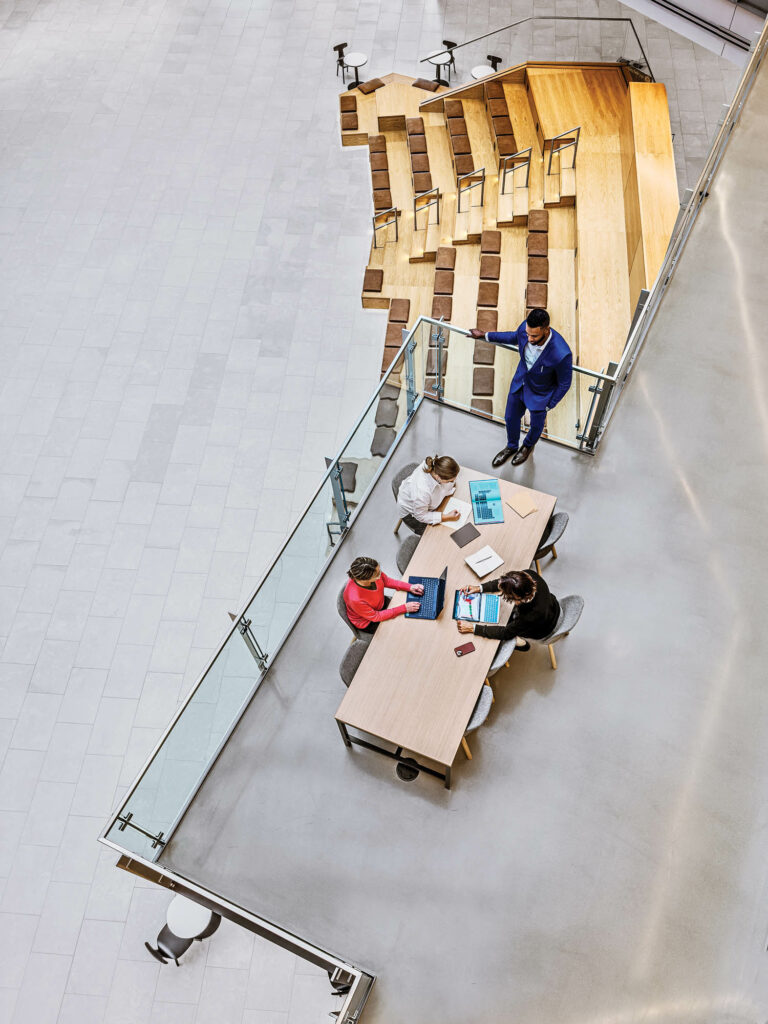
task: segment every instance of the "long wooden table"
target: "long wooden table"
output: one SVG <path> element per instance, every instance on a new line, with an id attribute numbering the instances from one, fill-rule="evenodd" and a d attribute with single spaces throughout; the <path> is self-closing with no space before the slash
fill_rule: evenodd
<path id="1" fill-rule="evenodd" d="M 441 615 L 434 621 L 413 620 L 400 616 L 380 624 L 335 716 L 346 746 L 357 744 L 407 763 L 403 751 L 434 762 L 442 771 L 416 762 L 418 768 L 443 779 L 449 789 L 452 764 L 498 646 L 496 641 L 474 636 L 475 652 L 457 659 L 454 648 L 472 638 L 459 633 L 452 614 L 455 589 L 480 582 L 463 559 L 489 543 L 505 563 L 484 579 L 492 579 L 506 571 L 529 568 L 556 502 L 556 497 L 499 479 L 505 523 L 479 526 L 480 536 L 460 549 L 452 539 L 452 531 L 443 526 L 428 526 L 403 576 L 439 576 L 447 565 L 445 604 Z M 505 503 L 520 491 L 528 491 L 538 508 L 523 519 Z M 469 502 L 469 480 L 490 478 L 490 474 L 462 467 L 454 496 Z M 395 753 L 349 733 L 348 726 L 396 746 Z M 396 591 L 390 606 L 402 604 L 409 595 Z M 502 622 L 507 620 L 512 609 L 502 601 Z M 392 576 L 394 566 L 382 567 Z"/>

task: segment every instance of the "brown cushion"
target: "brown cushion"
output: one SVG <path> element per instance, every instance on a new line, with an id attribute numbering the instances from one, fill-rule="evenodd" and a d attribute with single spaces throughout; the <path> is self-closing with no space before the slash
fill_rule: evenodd
<path id="1" fill-rule="evenodd" d="M 404 324 L 408 321 L 410 309 L 410 300 L 406 299 L 396 299 L 391 299 L 389 313 L 389 321 L 392 323 Z"/>
<path id="2" fill-rule="evenodd" d="M 501 232 L 497 230 L 484 230 L 481 236 L 481 253 L 499 254 L 501 247 Z"/>
<path id="3" fill-rule="evenodd" d="M 450 99 L 446 99 L 444 102 L 444 114 L 447 119 L 459 117 L 463 117 L 463 105 L 460 100 Z"/>
<path id="4" fill-rule="evenodd" d="M 369 136 L 368 141 L 369 149 L 372 153 L 377 152 L 386 152 L 386 137 L 382 134 Z"/>
<path id="5" fill-rule="evenodd" d="M 373 192 L 373 201 L 375 210 L 386 210 L 392 208 L 392 200 L 391 191 L 388 189 L 375 189 Z"/>
<path id="6" fill-rule="evenodd" d="M 435 270 L 434 295 L 452 295 L 454 286 L 454 275 L 453 271 L 447 270 Z"/>
<path id="7" fill-rule="evenodd" d="M 422 172 L 429 172 L 430 169 L 429 158 L 426 153 L 411 153 L 411 165 L 413 173 Z"/>
<path id="8" fill-rule="evenodd" d="M 528 258 L 528 281 L 540 282 L 544 282 L 548 281 L 548 261 L 547 257 L 534 256 Z"/>
<path id="9" fill-rule="evenodd" d="M 356 112 L 341 113 L 341 127 L 342 131 L 353 130 L 358 130 L 358 116 Z"/>
<path id="10" fill-rule="evenodd" d="M 500 274 L 501 260 L 499 256 L 485 254 L 481 256 L 480 269 L 480 278 L 483 279 L 498 281 Z"/>
<path id="11" fill-rule="evenodd" d="M 387 154 L 384 152 L 371 152 L 369 155 L 370 166 L 372 171 L 377 170 L 388 170 L 388 163 Z"/>
<path id="12" fill-rule="evenodd" d="M 400 346 L 400 345 L 395 347 L 391 346 L 385 346 L 382 358 L 382 373 L 387 370 L 394 359 Z M 378 430 L 383 428 L 377 427 L 377 434 Z"/>
<path id="13" fill-rule="evenodd" d="M 498 282 L 484 281 L 480 281 L 478 289 L 478 298 L 477 303 L 478 307 L 496 307 L 498 304 L 498 298 L 499 286 Z"/>
<path id="14" fill-rule="evenodd" d="M 533 308 L 546 308 L 548 295 L 548 287 L 546 283 L 540 282 L 529 282 L 526 291 L 526 306 Z"/>
<path id="15" fill-rule="evenodd" d="M 496 331 L 498 326 L 498 311 L 495 309 L 478 309 L 476 319 L 476 325 L 478 329 L 486 333 Z"/>
<path id="16" fill-rule="evenodd" d="M 452 298 L 449 296 L 437 295 L 433 298 L 431 316 L 436 319 L 442 318 L 449 322 L 452 314 Z"/>
<path id="17" fill-rule="evenodd" d="M 489 367 L 475 367 L 473 371 L 473 396 L 492 396 L 494 389 L 494 381 L 495 373 L 493 368 Z"/>
<path id="18" fill-rule="evenodd" d="M 437 368 L 437 348 L 429 348 L 427 355 L 427 359 L 426 374 L 436 374 Z M 448 353 L 443 349 L 441 361 L 441 369 L 443 374 L 447 371 L 447 365 Z"/>
<path id="19" fill-rule="evenodd" d="M 487 415 L 492 415 L 493 411 L 493 404 L 491 399 L 477 398 L 473 398 L 471 404 L 472 410 Z"/>
<path id="20" fill-rule="evenodd" d="M 529 256 L 548 256 L 548 234 L 541 232 L 535 232 L 529 234 L 527 239 L 528 251 Z"/>
<path id="21" fill-rule="evenodd" d="M 439 87 L 438 83 L 432 80 L 428 80 L 420 78 L 412 82 L 412 86 L 418 88 L 431 92 L 435 92 Z"/>
<path id="22" fill-rule="evenodd" d="M 493 118 L 493 127 L 496 135 L 502 135 L 513 134 L 513 129 L 509 116 L 497 116 Z"/>
<path id="23" fill-rule="evenodd" d="M 408 135 L 420 134 L 424 134 L 424 125 L 423 118 L 419 117 L 410 117 L 406 119 L 406 130 Z"/>
<path id="24" fill-rule="evenodd" d="M 498 154 L 501 156 L 508 156 L 517 152 L 517 144 L 513 135 L 503 135 L 501 136 L 497 136 L 496 143 Z"/>
<path id="25" fill-rule="evenodd" d="M 390 189 L 390 182 L 389 175 L 387 170 L 377 170 L 372 172 L 372 184 L 374 189 Z"/>
<path id="26" fill-rule="evenodd" d="M 351 112 L 357 110 L 357 100 L 354 94 L 350 93 L 340 96 L 340 112 Z"/>
<path id="27" fill-rule="evenodd" d="M 375 78 L 363 83 L 358 86 L 359 91 L 364 94 L 369 94 L 384 86 L 385 83 L 380 78 Z"/>
<path id="28" fill-rule="evenodd" d="M 402 343 L 402 330 L 403 324 L 389 322 L 387 326 L 385 338 L 385 345 L 399 347 Z"/>
<path id="29" fill-rule="evenodd" d="M 413 175 L 414 188 L 417 193 L 420 193 L 429 191 L 433 188 L 431 174 L 428 172 L 418 172 Z"/>
<path id="30" fill-rule="evenodd" d="M 364 277 L 363 291 L 370 292 L 381 292 L 383 284 L 383 270 L 376 268 L 367 268 Z"/>
<path id="31" fill-rule="evenodd" d="M 456 154 L 454 158 L 454 162 L 455 172 L 457 176 L 466 174 L 474 171 L 474 163 L 471 155 L 460 155 Z"/>
<path id="32" fill-rule="evenodd" d="M 548 232 L 548 223 L 549 211 L 544 209 L 529 210 L 528 219 L 528 228 L 529 232 Z"/>
<path id="33" fill-rule="evenodd" d="M 459 135 L 457 136 L 452 136 L 451 141 L 452 147 L 455 154 L 471 154 L 471 147 L 469 139 L 467 135 Z"/>
<path id="34" fill-rule="evenodd" d="M 451 136 L 462 135 L 466 135 L 467 131 L 466 120 L 462 117 L 455 118 L 449 118 L 447 123 L 449 132 Z"/>
<path id="35" fill-rule="evenodd" d="M 508 117 L 509 115 L 507 105 L 505 98 L 501 97 L 497 98 L 492 98 L 488 100 L 488 110 L 493 118 L 500 116 Z"/>
<path id="36" fill-rule="evenodd" d="M 502 82 L 498 80 L 494 80 L 485 83 L 485 88 L 487 99 L 500 98 L 504 98 L 505 95 Z"/>
<path id="37" fill-rule="evenodd" d="M 440 246 L 437 250 L 435 266 L 437 270 L 454 270 L 456 261 L 456 248 L 448 246 Z"/>
<path id="38" fill-rule="evenodd" d="M 411 153 L 426 153 L 427 151 L 426 140 L 424 135 L 410 135 L 408 138 L 408 144 Z"/>
<path id="39" fill-rule="evenodd" d="M 480 364 L 491 365 L 494 363 L 496 346 L 481 339 L 475 341 L 473 360 L 474 364 Z"/>

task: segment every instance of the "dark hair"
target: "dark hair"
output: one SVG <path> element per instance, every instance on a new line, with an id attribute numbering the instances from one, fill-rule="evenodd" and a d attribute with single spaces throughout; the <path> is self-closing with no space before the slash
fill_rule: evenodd
<path id="1" fill-rule="evenodd" d="M 526 322 L 529 327 L 536 328 L 547 328 L 550 324 L 550 317 L 546 310 L 542 308 L 535 308 L 530 311 L 526 319 Z"/>
<path id="2" fill-rule="evenodd" d="M 534 597 L 537 590 L 536 581 L 528 571 L 511 571 L 499 578 L 499 589 L 506 600 L 518 603 L 529 603 Z"/>
<path id="3" fill-rule="evenodd" d="M 365 556 L 358 556 L 352 563 L 348 571 L 348 576 L 352 579 L 359 582 L 366 582 L 374 576 L 379 565 L 376 559 Z"/>
<path id="4" fill-rule="evenodd" d="M 452 457 L 435 455 L 434 457 L 427 457 L 425 460 L 425 467 L 424 471 L 429 473 L 434 472 L 443 480 L 451 480 L 458 476 L 460 469 L 459 465 Z"/>

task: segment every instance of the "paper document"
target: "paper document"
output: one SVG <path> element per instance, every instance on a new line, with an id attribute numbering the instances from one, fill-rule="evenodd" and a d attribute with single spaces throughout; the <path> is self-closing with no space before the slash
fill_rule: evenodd
<path id="1" fill-rule="evenodd" d="M 460 511 L 460 517 L 455 520 L 444 522 L 441 524 L 453 530 L 463 527 L 467 522 L 471 513 L 471 504 L 455 497 L 451 497 L 446 504 L 443 510 L 443 514 L 456 510 Z"/>
<path id="2" fill-rule="evenodd" d="M 529 491 L 525 490 L 519 490 L 511 499 L 507 499 L 506 504 L 521 517 L 524 518 L 533 512 L 537 511 L 537 506 Z"/>
<path id="3" fill-rule="evenodd" d="M 465 561 L 468 565 L 479 578 L 486 576 L 495 569 L 502 565 L 504 560 L 488 545 L 478 551 L 466 557 Z"/>

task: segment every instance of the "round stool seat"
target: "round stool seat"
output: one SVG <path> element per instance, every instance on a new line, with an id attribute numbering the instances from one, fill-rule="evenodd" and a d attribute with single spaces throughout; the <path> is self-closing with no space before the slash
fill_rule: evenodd
<path id="1" fill-rule="evenodd" d="M 211 922 L 212 911 L 205 907 L 180 895 L 176 895 L 171 902 L 167 911 L 167 926 L 177 937 L 193 939 L 202 934 Z"/>
<path id="2" fill-rule="evenodd" d="M 440 51 L 433 51 L 433 53 L 427 56 L 427 61 L 438 67 L 444 67 L 450 64 L 452 59 L 450 52 Z"/>
<path id="3" fill-rule="evenodd" d="M 344 62 L 347 66 L 357 68 L 364 66 L 367 62 L 368 56 L 360 52 L 351 52 L 353 53 L 346 54 L 344 58 Z"/>
<path id="4" fill-rule="evenodd" d="M 475 79 L 481 79 L 490 75 L 494 74 L 494 70 L 488 65 L 482 65 L 471 68 L 471 76 Z"/>

